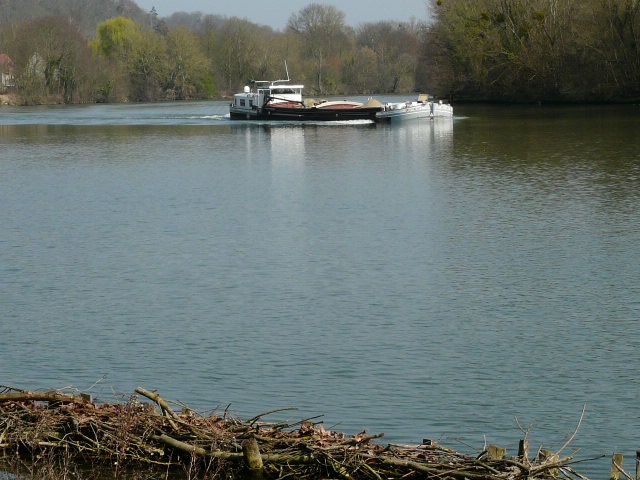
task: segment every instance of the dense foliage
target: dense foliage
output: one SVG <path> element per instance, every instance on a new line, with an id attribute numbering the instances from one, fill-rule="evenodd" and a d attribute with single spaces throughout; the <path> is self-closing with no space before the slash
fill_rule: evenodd
<path id="1" fill-rule="evenodd" d="M 640 99 L 640 2 L 636 0 L 438 0 L 432 2 L 436 21 L 430 29 L 425 54 L 440 67 L 427 73 L 430 84 L 446 89 L 460 98 L 537 101 L 548 100 L 571 101 L 634 100 Z"/>
<path id="2" fill-rule="evenodd" d="M 7 53 L 13 61 L 14 85 L 9 87 L 25 104 L 46 101 L 82 102 L 135 101 L 206 98 L 232 94 L 252 79 L 269 80 L 284 78 L 286 61 L 293 80 L 305 84 L 312 95 L 405 93 L 419 91 L 461 100 L 524 101 L 599 101 L 640 100 L 640 0 L 425 0 L 425 12 L 432 12 L 430 21 L 364 23 L 356 27 L 347 26 L 344 13 L 332 6 L 313 3 L 291 15 L 283 32 L 243 19 L 196 13 L 177 13 L 161 20 L 155 10 L 144 13 L 130 0 L 16 0 L 0 0 L 0 53 Z"/>
<path id="3" fill-rule="evenodd" d="M 155 10 L 138 17 L 123 14 L 105 18 L 95 25 L 91 36 L 82 34 L 86 26 L 70 15 L 8 21 L 0 26 L 0 53 L 7 53 L 15 63 L 15 90 L 25 104 L 56 100 L 67 102 L 143 101 L 206 98 L 235 93 L 252 79 L 271 80 L 286 77 L 286 61 L 292 80 L 306 84 L 309 93 L 322 95 L 356 93 L 410 92 L 416 90 L 416 72 L 426 26 L 424 22 L 414 21 L 403 23 L 382 22 L 353 28 L 346 25 L 344 13 L 332 6 L 313 3 L 291 15 L 286 30 L 280 31 L 242 19 L 212 15 L 178 13 L 161 20 Z M 116 4 L 115 0 L 104 3 Z"/>

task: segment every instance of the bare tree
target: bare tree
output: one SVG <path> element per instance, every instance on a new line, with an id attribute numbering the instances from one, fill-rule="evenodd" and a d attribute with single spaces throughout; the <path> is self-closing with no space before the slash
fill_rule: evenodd
<path id="1" fill-rule="evenodd" d="M 92 57 L 86 40 L 77 27 L 62 17 L 47 17 L 22 23 L 15 31 L 14 56 L 20 71 L 18 83 L 30 101 L 38 101 L 38 96 L 57 96 L 66 103 L 77 101 L 87 101 L 87 98 L 77 98 L 79 91 L 87 92 L 91 90 L 91 76 L 87 73 L 92 71 Z"/>
<path id="2" fill-rule="evenodd" d="M 295 14 L 292 14 L 286 27 L 297 34 L 301 42 L 303 55 L 311 60 L 315 87 L 320 94 L 329 93 L 331 83 L 335 83 L 338 73 L 335 68 L 331 69 L 330 65 L 335 64 L 335 59 L 339 60 L 343 52 L 349 50 L 349 40 L 348 29 L 345 23 L 345 14 L 333 6 L 312 3 Z"/>

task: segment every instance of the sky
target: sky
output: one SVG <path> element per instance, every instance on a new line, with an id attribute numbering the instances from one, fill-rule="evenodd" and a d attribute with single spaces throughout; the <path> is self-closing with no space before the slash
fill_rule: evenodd
<path id="1" fill-rule="evenodd" d="M 188 12 L 199 12 L 230 17 L 234 16 L 246 19 L 260 25 L 267 25 L 277 30 L 283 30 L 291 14 L 296 13 L 312 3 L 334 6 L 345 14 L 345 21 L 350 26 L 355 27 L 362 23 L 368 23 L 382 21 L 409 21 L 413 18 L 419 20 L 427 20 L 427 0 L 421 0 L 179 0 L 134 0 L 142 9 L 148 11 L 154 6 L 160 17 L 166 17 L 177 11 Z"/>

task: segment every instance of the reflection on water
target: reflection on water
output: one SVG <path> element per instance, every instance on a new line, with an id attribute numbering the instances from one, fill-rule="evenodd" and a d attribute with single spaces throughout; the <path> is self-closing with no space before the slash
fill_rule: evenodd
<path id="1" fill-rule="evenodd" d="M 640 426 L 637 414 L 640 304 L 638 250 L 640 243 L 640 141 L 635 134 L 638 111 L 629 109 L 456 107 L 456 118 L 391 125 L 276 124 L 227 121 L 225 103 L 0 110 L 0 203 L 0 306 L 0 379 L 23 388 L 92 387 L 96 397 L 107 402 L 142 385 L 201 410 L 228 405 L 242 417 L 295 404 L 295 418 L 323 414 L 326 426 L 345 431 L 384 431 L 387 442 L 415 442 L 429 437 L 464 450 L 482 448 L 485 440 L 514 450 L 522 433 L 514 419 L 529 429 L 532 444 L 558 449 L 574 430 L 584 403 L 587 411 L 574 445 L 586 458 L 616 449 L 633 455 Z M 579 469 L 599 479 L 608 473 L 609 459 Z"/>
<path id="2" fill-rule="evenodd" d="M 306 156 L 305 151 L 305 143 L 304 130 L 300 128 L 295 127 L 291 128 L 283 128 L 269 129 L 269 135 L 270 139 L 272 164 L 276 165 L 284 163 L 291 165 L 297 165 L 303 168 Z"/>

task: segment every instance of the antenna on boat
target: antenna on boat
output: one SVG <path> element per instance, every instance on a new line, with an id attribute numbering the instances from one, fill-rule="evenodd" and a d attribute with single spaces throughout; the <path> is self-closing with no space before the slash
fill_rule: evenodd
<path id="1" fill-rule="evenodd" d="M 284 82 L 289 82 L 290 80 L 288 69 L 288 66 L 286 60 L 285 61 L 285 69 L 287 76 L 287 78 L 285 79 L 281 79 L 270 82 L 273 84 Z"/>

